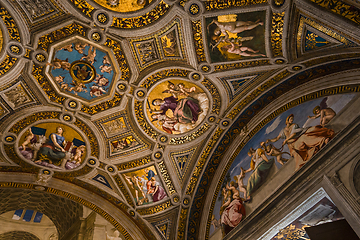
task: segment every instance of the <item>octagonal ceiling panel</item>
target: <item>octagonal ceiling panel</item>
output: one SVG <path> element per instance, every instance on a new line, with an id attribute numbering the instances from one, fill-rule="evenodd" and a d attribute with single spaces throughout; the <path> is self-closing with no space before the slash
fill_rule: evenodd
<path id="1" fill-rule="evenodd" d="M 53 48 L 50 53 L 50 56 L 53 56 L 51 62 L 46 70 L 46 74 L 50 78 L 53 85 L 61 95 L 76 98 L 83 102 L 93 103 L 107 98 L 114 93 L 115 80 L 118 79 L 120 74 L 118 68 L 114 68 L 115 62 L 114 57 L 109 48 L 95 44 L 85 40 L 85 39 L 76 37 L 61 43 Z"/>

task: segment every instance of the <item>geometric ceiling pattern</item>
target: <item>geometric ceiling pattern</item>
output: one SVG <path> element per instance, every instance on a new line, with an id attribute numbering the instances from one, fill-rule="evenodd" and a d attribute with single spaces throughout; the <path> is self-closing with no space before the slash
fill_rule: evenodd
<path id="1" fill-rule="evenodd" d="M 270 196 L 258 197 L 265 188 L 258 187 L 248 190 L 256 169 L 254 161 L 263 155 L 275 162 L 272 166 L 283 172 L 293 162 L 298 161 L 287 141 L 277 148 L 276 137 L 264 139 L 260 148 L 259 134 L 276 132 L 278 126 L 304 120 L 299 115 L 301 106 L 318 119 L 313 100 L 324 109 L 337 121 L 341 120 L 341 111 L 350 107 L 360 90 L 358 78 L 347 78 L 350 73 L 357 75 L 360 64 L 358 6 L 349 1 L 335 2 L 340 6 L 330 7 L 322 1 L 312 0 L 207 1 L 189 0 L 109 1 L 97 0 L 8 0 L 0 2 L 0 190 L 50 198 L 66 199 L 77 206 L 84 205 L 102 216 L 116 228 L 124 239 L 221 239 L 251 213 L 255 214 L 258 206 Z M 321 127 L 337 132 L 318 143 L 320 149 L 340 131 L 319 121 Z M 242 216 L 230 216 L 223 213 L 238 208 Z M 282 116 L 287 111 L 295 111 L 292 120 Z M 284 144 L 289 156 L 281 155 Z M 296 171 L 301 172 L 302 165 L 297 163 Z M 59 227 L 60 239 L 65 230 Z M 249 145 L 258 140 L 259 146 Z M 295 164 L 288 176 L 294 174 Z M 245 150 L 244 161 L 239 160 Z"/>

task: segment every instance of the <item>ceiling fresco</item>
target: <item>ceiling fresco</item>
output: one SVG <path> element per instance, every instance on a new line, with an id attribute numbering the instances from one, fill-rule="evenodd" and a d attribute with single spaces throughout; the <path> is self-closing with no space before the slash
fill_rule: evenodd
<path id="1" fill-rule="evenodd" d="M 248 217 L 258 213 L 261 204 L 272 199 L 272 191 L 285 189 L 284 182 L 304 173 L 304 168 L 319 161 L 321 153 L 334 147 L 334 143 L 350 125 L 348 111 L 354 119 L 359 114 L 354 112 L 359 96 L 360 37 L 359 30 L 359 7 L 348 1 L 338 1 L 329 7 L 328 1 L 306 0 L 233 1 L 161 0 L 4 0 L 0 5 L 0 176 L 16 176 L 0 182 L 0 190 L 68 199 L 75 206 L 83 205 L 100 215 L 116 228 L 123 239 L 204 240 L 220 240 L 246 222 Z M 338 211 L 330 199 L 324 197 L 315 207 L 329 206 Z M 61 225 L 58 229 L 59 239 L 66 239 L 65 228 Z M 272 239 L 282 239 L 280 233 L 271 235 Z M 293 225 L 300 226 L 301 219 L 294 219 Z"/>

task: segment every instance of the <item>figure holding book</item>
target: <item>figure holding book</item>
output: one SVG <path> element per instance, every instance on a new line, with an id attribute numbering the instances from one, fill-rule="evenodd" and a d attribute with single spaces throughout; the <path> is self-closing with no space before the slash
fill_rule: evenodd
<path id="1" fill-rule="evenodd" d="M 62 159 L 66 157 L 66 152 L 65 148 L 66 144 L 65 138 L 63 135 L 64 129 L 60 126 L 58 126 L 55 133 L 51 133 L 49 137 L 49 141 L 44 144 L 43 144 L 38 153 L 38 160 L 34 162 L 37 163 L 42 161 L 45 161 L 51 164 L 60 165 L 61 165 Z"/>

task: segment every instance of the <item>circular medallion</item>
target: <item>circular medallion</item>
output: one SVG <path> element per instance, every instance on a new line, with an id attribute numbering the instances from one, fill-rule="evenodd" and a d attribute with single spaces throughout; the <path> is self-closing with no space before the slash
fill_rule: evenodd
<path id="1" fill-rule="evenodd" d="M 11 45 L 10 48 L 10 50 L 12 53 L 19 54 L 21 50 L 20 49 L 19 47 L 15 45 Z"/>
<path id="2" fill-rule="evenodd" d="M 44 55 L 39 53 L 40 54 L 36 54 L 35 57 L 36 60 L 41 63 L 45 62 L 46 58 Z"/>
<path id="3" fill-rule="evenodd" d="M 69 107 L 74 109 L 77 108 L 77 102 L 73 101 L 69 101 L 68 105 Z"/>
<path id="4" fill-rule="evenodd" d="M 210 116 L 208 119 L 209 122 L 213 122 L 217 119 L 213 116 Z"/>
<path id="5" fill-rule="evenodd" d="M 201 68 L 202 71 L 207 72 L 211 69 L 210 68 L 208 65 L 203 65 Z"/>
<path id="6" fill-rule="evenodd" d="M 96 75 L 96 71 L 94 67 L 89 63 L 84 61 L 76 61 L 72 63 L 69 71 L 71 76 L 73 79 L 74 80 L 79 83 L 89 83 L 93 81 Z"/>
<path id="7" fill-rule="evenodd" d="M 179 202 L 180 198 L 177 196 L 176 195 L 173 199 L 175 203 Z"/>
<path id="8" fill-rule="evenodd" d="M 5 139 L 6 142 L 9 143 L 13 142 L 15 139 L 15 137 L 13 136 L 6 136 Z"/>
<path id="9" fill-rule="evenodd" d="M 97 162 L 93 159 L 89 159 L 88 163 L 91 165 L 95 165 L 96 163 Z"/>
<path id="10" fill-rule="evenodd" d="M 107 169 L 108 171 L 112 173 L 113 172 L 116 170 L 112 167 L 110 165 Z"/>
<path id="11" fill-rule="evenodd" d="M 63 119 L 66 121 L 71 121 L 72 117 L 71 116 L 66 114 L 66 115 L 63 116 Z"/>
<path id="12" fill-rule="evenodd" d="M 94 41 L 99 42 L 101 40 L 101 36 L 100 33 L 96 32 L 94 32 L 94 34 L 93 32 L 91 36 Z"/>
<path id="13" fill-rule="evenodd" d="M 199 75 L 201 74 L 195 73 L 194 73 L 191 75 L 192 79 L 197 80 L 199 80 L 201 76 Z"/>
<path id="14" fill-rule="evenodd" d="M 118 89 L 122 91 L 125 91 L 126 89 L 126 85 L 122 83 L 118 85 Z"/>
<path id="15" fill-rule="evenodd" d="M 227 127 L 229 125 L 229 121 L 226 120 L 221 123 L 223 127 Z"/>
<path id="16" fill-rule="evenodd" d="M 183 201 L 184 206 L 185 205 L 188 205 L 189 203 L 189 199 L 185 198 Z"/>
<path id="17" fill-rule="evenodd" d="M 162 157 L 162 153 L 160 152 L 156 152 L 154 155 L 154 156 L 156 159 L 160 159 Z"/>
<path id="18" fill-rule="evenodd" d="M 300 66 L 294 66 L 293 65 L 292 70 L 297 71 L 301 70 L 303 68 Z"/>
<path id="19" fill-rule="evenodd" d="M 97 19 L 100 23 L 105 24 L 108 22 L 108 17 L 103 13 L 101 13 L 97 15 Z"/>
<path id="20" fill-rule="evenodd" d="M 183 80 L 167 80 L 157 85 L 147 94 L 147 98 L 145 102 L 147 109 L 147 114 L 148 118 L 153 125 L 155 127 L 161 131 L 170 134 L 182 134 L 190 131 L 200 125 L 207 115 L 209 108 L 209 99 L 206 93 L 197 85 L 191 82 Z"/>
<path id="21" fill-rule="evenodd" d="M 278 59 L 276 60 L 275 61 L 276 64 L 282 64 L 286 62 L 282 59 Z"/>
<path id="22" fill-rule="evenodd" d="M 189 12 L 193 15 L 195 15 L 199 13 L 200 9 L 200 8 L 197 4 L 193 3 L 194 4 L 191 4 L 189 8 Z"/>

